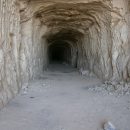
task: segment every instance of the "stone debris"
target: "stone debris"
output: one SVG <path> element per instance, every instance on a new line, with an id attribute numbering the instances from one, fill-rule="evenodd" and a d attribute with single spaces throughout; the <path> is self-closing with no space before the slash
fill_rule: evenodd
<path id="1" fill-rule="evenodd" d="M 81 75 L 85 76 L 89 76 L 90 73 L 89 70 L 83 70 L 82 67 L 79 71 Z"/>
<path id="2" fill-rule="evenodd" d="M 45 85 L 47 84 L 42 84 L 43 87 L 47 86 Z"/>
<path id="3" fill-rule="evenodd" d="M 22 94 L 27 94 L 28 92 L 28 83 L 24 84 L 22 87 L 22 92 L 21 90 Z"/>
<path id="4" fill-rule="evenodd" d="M 115 126 L 110 122 L 108 122 L 104 124 L 104 130 L 116 130 Z"/>
<path id="5" fill-rule="evenodd" d="M 121 83 L 123 82 L 116 84 L 115 84 L 111 82 L 106 82 L 100 85 L 89 87 L 88 90 L 98 92 L 105 93 L 103 94 L 115 95 L 119 96 L 128 95 L 130 94 L 130 83 Z"/>

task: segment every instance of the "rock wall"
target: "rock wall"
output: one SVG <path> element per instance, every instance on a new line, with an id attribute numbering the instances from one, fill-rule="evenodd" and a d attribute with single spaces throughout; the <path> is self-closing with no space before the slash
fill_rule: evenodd
<path id="1" fill-rule="evenodd" d="M 16 0 L 0 0 L 0 108 L 4 106 L 7 102 L 17 94 L 19 90 L 21 85 L 20 81 L 20 77 L 19 60 L 19 56 L 20 38 L 20 22 L 19 7 L 18 2 L 17 4 Z"/>
<path id="2" fill-rule="evenodd" d="M 47 52 L 46 42 L 45 38 L 43 36 L 46 31 L 46 26 L 41 26 L 39 20 L 35 19 L 32 18 L 32 19 L 24 23 L 21 23 L 21 44 L 22 42 L 20 49 L 20 64 L 21 72 L 22 84 L 26 83 L 31 79 L 33 79 L 39 76 L 43 71 L 46 67 L 47 61 L 46 50 Z"/>
<path id="3" fill-rule="evenodd" d="M 100 19 L 96 22 L 98 22 L 98 25 L 92 26 L 92 27 L 88 29 L 88 32 L 84 39 L 84 46 L 86 53 L 86 58 L 88 62 L 89 70 L 95 73 L 100 79 L 105 80 L 109 80 L 112 76 L 112 66 L 111 62 L 112 58 L 112 44 L 111 27 L 111 17 L 110 12 L 106 10 L 106 12 L 104 9 L 104 13 L 97 15 L 98 19 Z"/>
<path id="4" fill-rule="evenodd" d="M 112 63 L 113 77 L 112 79 L 113 81 L 118 80 L 130 81 L 130 46 L 129 35 L 130 37 L 129 29 L 130 31 L 129 25 L 130 21 L 129 20 L 129 16 L 130 14 L 128 0 L 118 0 L 120 1 L 113 0 L 113 7 L 117 13 L 115 14 L 112 13 L 112 25 L 111 23 L 112 40 L 113 44 L 112 49 Z"/>

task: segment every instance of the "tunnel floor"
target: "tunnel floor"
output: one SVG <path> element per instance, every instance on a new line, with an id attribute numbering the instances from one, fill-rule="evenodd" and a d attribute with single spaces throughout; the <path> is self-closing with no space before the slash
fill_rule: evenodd
<path id="1" fill-rule="evenodd" d="M 92 86 L 102 83 L 96 78 L 90 78 L 81 76 L 77 70 L 66 65 L 50 65 L 49 69 L 38 79 L 30 82 L 27 90 L 22 90 L 20 94 L 12 101 L 2 110 L 0 112 L 0 129 L 3 130 L 101 130 L 103 122 L 110 121 L 115 125 L 117 129 L 122 130 L 129 130 L 130 126 L 130 95 L 125 96 L 117 97 L 113 95 L 107 95 L 97 92 L 93 91 L 89 91 L 88 88 Z"/>

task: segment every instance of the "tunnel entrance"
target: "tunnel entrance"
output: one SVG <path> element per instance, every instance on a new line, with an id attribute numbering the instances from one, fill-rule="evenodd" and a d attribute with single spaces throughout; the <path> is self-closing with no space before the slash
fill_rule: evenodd
<path id="1" fill-rule="evenodd" d="M 63 63 L 71 65 L 71 48 L 68 44 L 68 43 L 61 41 L 57 41 L 59 42 L 55 42 L 50 45 L 49 45 L 48 49 L 49 63 L 52 64 L 54 63 L 63 64 Z"/>

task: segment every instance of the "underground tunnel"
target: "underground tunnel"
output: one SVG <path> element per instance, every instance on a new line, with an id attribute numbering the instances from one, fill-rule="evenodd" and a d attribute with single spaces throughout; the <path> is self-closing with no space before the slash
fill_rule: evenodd
<path id="1" fill-rule="evenodd" d="M 130 24 L 129 19 L 129 12 L 128 1 L 120 0 L 119 1 L 113 0 L 113 2 L 106 0 L 78 0 L 69 0 L 71 1 L 65 0 L 62 1 L 58 0 L 52 0 L 48 1 L 38 0 L 13 0 L 11 5 L 8 1 L 4 2 L 0 1 L 3 6 L 2 11 L 0 16 L 1 20 L 0 29 L 3 31 L 0 37 L 2 40 L 0 54 L 1 54 L 0 61 L 1 74 L 0 79 L 1 86 L 0 93 L 2 98 L 0 104 L 0 106 L 4 106 L 8 101 L 10 99 L 19 92 L 22 86 L 27 83 L 31 80 L 36 78 L 40 75 L 45 73 L 43 72 L 48 68 L 49 64 L 57 62 L 61 64 L 65 63 L 71 66 L 80 70 L 88 71 L 94 73 L 101 81 L 122 82 L 130 82 L 130 56 L 129 31 Z M 5 15 L 4 11 L 5 10 L 10 13 Z M 10 35 L 10 34 L 13 34 L 13 41 Z M 8 31 L 4 31 L 5 27 Z"/>
<path id="2" fill-rule="evenodd" d="M 63 64 L 61 63 L 71 64 L 71 47 L 68 45 L 69 44 L 62 41 L 57 41 L 57 42 L 52 44 L 52 45 L 49 46 L 48 51 L 49 59 L 49 63 L 60 63 Z"/>
<path id="3" fill-rule="evenodd" d="M 52 63 L 67 64 L 75 68 L 77 68 L 78 62 L 79 62 L 78 59 L 78 54 L 82 53 L 80 51 L 81 47 L 80 45 L 78 46 L 77 44 L 82 41 L 81 40 L 83 36 L 83 34 L 82 33 L 78 31 L 73 29 L 69 29 L 68 27 L 68 29 L 65 28 L 63 29 L 58 30 L 55 34 L 50 34 L 46 37 L 47 41 L 47 43 L 46 43 L 48 47 L 48 54 L 49 62 L 47 63 L 51 64 Z"/>
<path id="4" fill-rule="evenodd" d="M 115 130 L 114 125 L 120 130 L 130 130 L 130 46 L 130 0 L 0 0 L 0 129 L 3 130 L 81 130 L 110 130 L 111 126 Z M 6 108 L 1 110 L 4 106 Z"/>

